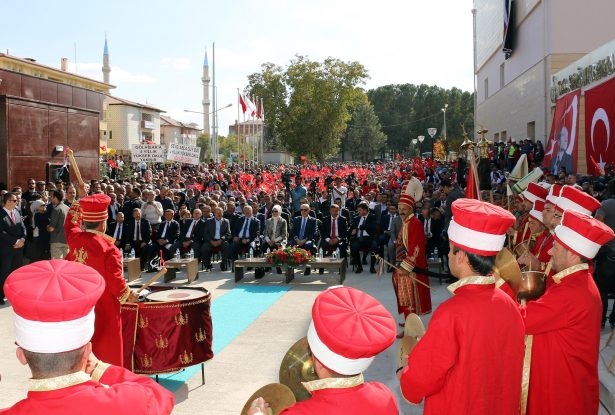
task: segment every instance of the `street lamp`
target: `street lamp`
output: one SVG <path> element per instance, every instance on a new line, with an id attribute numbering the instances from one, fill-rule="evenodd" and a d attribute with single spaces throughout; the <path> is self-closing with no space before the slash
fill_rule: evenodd
<path id="1" fill-rule="evenodd" d="M 424 141 L 425 137 L 426 136 L 421 135 L 419 137 L 418 135 L 418 140 L 420 144 L 419 145 L 421 155 L 420 153 L 421 157 L 422 155 L 422 142 Z"/>
<path id="2" fill-rule="evenodd" d="M 415 139 L 412 139 L 411 141 L 414 147 L 413 152 L 413 154 L 416 147 L 418 141 L 415 137 Z"/>
<path id="3" fill-rule="evenodd" d="M 433 128 L 428 128 L 428 130 L 427 131 L 431 138 L 431 156 L 433 160 L 434 154 L 433 156 L 434 148 L 434 137 L 437 132 L 437 129 L 432 127 Z"/>
<path id="4" fill-rule="evenodd" d="M 443 113 L 443 135 L 445 142 L 447 138 L 446 131 L 446 113 L 448 106 L 447 102 L 441 110 Z"/>

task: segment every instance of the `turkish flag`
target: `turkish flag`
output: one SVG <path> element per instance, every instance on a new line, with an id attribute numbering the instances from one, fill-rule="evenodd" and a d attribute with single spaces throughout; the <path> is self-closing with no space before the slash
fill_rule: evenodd
<path id="1" fill-rule="evenodd" d="M 588 173 L 598 176 L 600 173 L 598 169 L 603 170 L 607 164 L 615 163 L 615 146 L 611 141 L 611 125 L 615 125 L 615 80 L 612 79 L 589 90 L 585 91 L 585 123 L 586 153 Z M 598 166 L 598 168 L 591 162 L 592 158 Z"/>
<path id="2" fill-rule="evenodd" d="M 551 172 L 557 175 L 561 168 L 565 168 L 567 174 L 577 172 L 577 158 L 578 142 L 580 90 L 575 90 L 563 96 L 557 100 L 550 132 L 544 156 L 543 165 Z"/>

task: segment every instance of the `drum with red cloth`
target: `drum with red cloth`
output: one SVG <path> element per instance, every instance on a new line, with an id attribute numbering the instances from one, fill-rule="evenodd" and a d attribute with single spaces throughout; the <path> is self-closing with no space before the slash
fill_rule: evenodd
<path id="1" fill-rule="evenodd" d="M 144 374 L 158 374 L 178 371 L 184 368 L 205 362 L 213 357 L 212 344 L 212 324 L 210 312 L 211 294 L 203 288 L 186 288 L 150 287 L 151 293 L 147 295 L 147 302 L 122 304 L 122 317 L 124 348 L 124 366 L 135 373 Z"/>

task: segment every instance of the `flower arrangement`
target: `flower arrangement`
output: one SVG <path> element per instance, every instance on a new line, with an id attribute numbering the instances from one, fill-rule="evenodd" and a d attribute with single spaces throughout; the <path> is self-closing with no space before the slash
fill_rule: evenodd
<path id="1" fill-rule="evenodd" d="M 267 263 L 276 266 L 283 265 L 292 266 L 304 264 L 315 259 L 309 251 L 301 248 L 287 247 L 282 249 L 278 249 L 266 254 L 266 259 Z"/>

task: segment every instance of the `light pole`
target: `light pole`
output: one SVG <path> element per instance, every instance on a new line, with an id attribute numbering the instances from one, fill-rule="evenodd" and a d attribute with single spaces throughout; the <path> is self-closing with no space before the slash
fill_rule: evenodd
<path id="1" fill-rule="evenodd" d="M 421 135 L 419 137 L 418 135 L 418 140 L 420 144 L 419 143 L 420 155 L 422 158 L 422 142 L 424 141 L 425 137 L 426 136 Z"/>
<path id="2" fill-rule="evenodd" d="M 414 147 L 413 151 L 415 148 L 416 150 L 416 146 L 418 141 L 415 137 L 415 139 L 412 139 L 411 141 Z M 413 152 L 414 154 L 414 151 Z"/>
<path id="3" fill-rule="evenodd" d="M 444 154 L 446 158 L 446 144 L 447 138 L 446 119 L 446 112 L 449 104 L 445 103 L 444 108 L 441 109 L 443 113 L 443 133 L 444 143 L 443 141 L 444 149 Z M 432 157 L 433 159 L 433 155 L 432 153 Z"/>
<path id="4" fill-rule="evenodd" d="M 211 151 L 213 155 L 214 161 L 217 162 L 218 160 L 218 153 L 217 130 L 217 122 L 213 129 L 213 137 L 209 138 L 211 139 L 212 147 Z M 208 116 L 216 113 L 227 108 L 233 107 L 230 102 L 229 104 L 223 107 L 211 112 L 207 114 Z M 199 111 L 190 110 L 184 109 L 184 112 L 187 112 L 201 114 L 205 115 L 203 112 Z"/>

